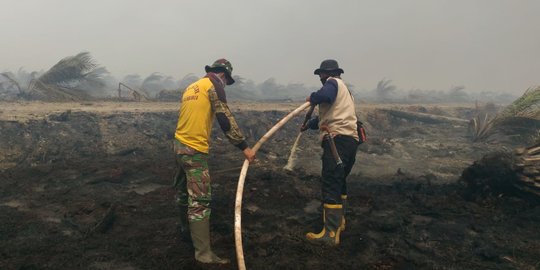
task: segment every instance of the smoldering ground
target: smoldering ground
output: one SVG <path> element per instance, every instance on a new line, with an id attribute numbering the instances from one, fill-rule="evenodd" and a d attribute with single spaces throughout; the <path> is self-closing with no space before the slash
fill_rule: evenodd
<path id="1" fill-rule="evenodd" d="M 540 206 L 534 197 L 489 190 L 482 183 L 474 193 L 460 177 L 464 170 L 487 153 L 517 146 L 510 142 L 493 145 L 485 142 L 473 142 L 467 132 L 468 125 L 451 122 L 433 123 L 396 117 L 376 106 L 362 109 L 370 140 L 359 148 L 355 169 L 349 179 L 350 203 L 346 230 L 342 235 L 342 243 L 337 249 L 313 246 L 303 240 L 304 233 L 321 225 L 320 208 L 320 151 L 316 133 L 305 133 L 299 142 L 297 163 L 294 172 L 283 171 L 301 120 L 295 118 L 262 147 L 258 154 L 259 160 L 248 172 L 243 201 L 243 238 L 246 264 L 249 269 L 401 269 L 535 269 L 538 265 Z M 9 269 L 205 269 L 209 267 L 194 263 L 192 246 L 179 238 L 178 214 L 171 185 L 174 163 L 171 147 L 172 133 L 177 118 L 173 103 L 132 103 L 123 112 L 118 104 L 90 102 L 83 105 L 88 109 L 42 113 L 36 112 L 33 117 L 5 119 L 11 113 L 4 110 L 1 125 L 2 170 L 0 212 L 4 218 L 1 227 L 0 268 Z M 241 155 L 216 128 L 210 157 L 214 196 L 212 220 L 213 243 L 217 253 L 235 259 L 233 228 L 234 197 Z M 294 105 L 232 104 L 233 111 L 251 143 L 261 136 Z M 465 117 L 474 107 L 428 107 L 408 106 L 410 112 L 443 112 L 450 117 Z M 489 179 L 489 168 L 480 170 L 477 179 Z M 236 269 L 233 263 L 224 269 Z"/>

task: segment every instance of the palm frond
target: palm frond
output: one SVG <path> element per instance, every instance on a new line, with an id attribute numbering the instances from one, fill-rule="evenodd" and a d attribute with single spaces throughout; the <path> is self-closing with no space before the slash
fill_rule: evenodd
<path id="1" fill-rule="evenodd" d="M 192 73 L 188 73 L 181 79 L 177 82 L 178 87 L 183 90 L 191 84 L 199 79 L 196 75 Z"/>
<path id="2" fill-rule="evenodd" d="M 141 86 L 141 90 L 147 94 L 147 96 L 152 96 L 158 92 L 166 88 L 166 87 L 163 86 L 163 81 L 165 77 L 164 75 L 157 72 L 154 72 L 143 81 Z"/>
<path id="3" fill-rule="evenodd" d="M 472 120 L 473 136 L 473 141 L 479 141 L 487 139 L 491 134 L 492 136 L 492 130 L 494 122 L 493 123 L 493 118 L 489 116 L 490 115 L 486 113 L 482 118 L 481 114 L 476 115 Z"/>
<path id="4" fill-rule="evenodd" d="M 96 67 L 98 66 L 94 61 L 89 52 L 82 52 L 74 56 L 70 56 L 63 59 L 42 75 L 38 79 L 45 84 L 55 85 L 59 85 L 63 83 L 69 83 L 75 81 L 79 81 L 84 79 L 84 75 Z"/>
<path id="5" fill-rule="evenodd" d="M 64 100 L 69 100 L 73 101 L 80 100 L 87 100 L 91 98 L 85 92 L 67 88 L 55 85 L 46 84 L 37 79 L 32 81 L 30 88 L 29 96 L 36 98 L 55 101 Z"/>
<path id="6" fill-rule="evenodd" d="M 161 74 L 157 72 L 154 72 L 146 78 L 144 80 L 142 83 L 142 85 L 144 85 L 154 83 L 159 83 L 162 79 L 163 81 L 164 76 Z"/>
<path id="7" fill-rule="evenodd" d="M 18 71 L 17 74 L 17 79 L 23 89 L 28 89 L 28 87 L 31 81 L 37 77 L 39 73 L 35 71 L 31 72 L 28 72 L 21 67 Z"/>
<path id="8" fill-rule="evenodd" d="M 492 118 L 490 120 L 487 113 L 484 118 L 479 115 L 472 119 L 473 133 L 473 141 L 485 140 L 496 132 L 497 128 L 520 118 L 540 120 L 540 87 L 534 87 L 526 90 L 525 93 L 511 104 L 504 108 L 505 109 Z"/>
<path id="9" fill-rule="evenodd" d="M 105 67 L 101 67 L 94 69 L 84 74 L 83 75 L 83 80 L 84 85 L 91 89 L 93 88 L 97 89 L 101 89 L 105 86 L 105 82 L 104 77 L 109 74 L 109 73 Z"/>
<path id="10" fill-rule="evenodd" d="M 381 98 L 387 98 L 390 94 L 396 90 L 396 86 L 391 84 L 392 80 L 391 80 L 384 78 L 382 80 L 377 83 L 377 86 L 375 90 L 377 95 Z"/>
<path id="11" fill-rule="evenodd" d="M 24 93 L 23 92 L 19 83 L 16 79 L 13 73 L 9 72 L 2 72 L 4 73 L 0 73 L 1 76 L 5 78 L 11 83 L 16 86 L 20 94 Z"/>
<path id="12" fill-rule="evenodd" d="M 502 120 L 509 117 L 520 117 L 533 118 L 537 116 L 540 112 L 540 86 L 527 89 L 525 93 L 508 106 L 496 117 Z"/>

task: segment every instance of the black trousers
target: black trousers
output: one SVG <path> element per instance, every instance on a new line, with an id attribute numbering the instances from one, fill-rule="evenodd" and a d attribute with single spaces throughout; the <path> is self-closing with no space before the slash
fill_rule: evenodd
<path id="1" fill-rule="evenodd" d="M 343 163 L 343 166 L 338 166 L 336 160 L 333 155 L 331 149 L 330 142 L 328 139 L 324 139 L 322 143 L 323 152 L 322 159 L 322 194 L 323 202 L 327 204 L 342 204 L 341 195 L 347 195 L 347 190 L 346 179 L 350 172 L 355 162 L 358 145 L 357 141 L 353 137 L 340 135 L 338 135 L 333 138 L 336 146 L 337 151 Z"/>

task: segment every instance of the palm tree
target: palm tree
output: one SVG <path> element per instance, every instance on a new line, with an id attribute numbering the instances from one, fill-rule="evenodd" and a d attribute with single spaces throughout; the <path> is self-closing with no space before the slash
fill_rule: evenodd
<path id="1" fill-rule="evenodd" d="M 533 119 L 540 120 L 540 86 L 535 88 L 533 87 L 526 90 L 524 94 L 493 117 L 490 117 L 487 113 L 483 115 L 478 115 L 472 119 L 473 135 L 473 140 L 476 141 L 486 140 L 498 130 L 496 129 L 508 123 L 515 122 L 521 119 Z"/>
<path id="2" fill-rule="evenodd" d="M 248 81 L 244 78 L 238 75 L 234 75 L 233 78 L 236 82 L 232 85 L 228 86 L 225 88 L 227 99 L 232 100 L 255 100 L 259 98 L 253 89 L 255 87 L 251 84 L 247 84 Z"/>
<path id="3" fill-rule="evenodd" d="M 121 82 L 131 87 L 140 87 L 140 86 L 142 83 L 142 79 L 140 75 L 136 74 L 128 74 L 130 75 L 126 75 Z"/>
<path id="4" fill-rule="evenodd" d="M 183 78 L 179 80 L 177 84 L 178 84 L 179 88 L 182 91 L 190 85 L 199 79 L 194 73 L 187 73 Z"/>
<path id="5" fill-rule="evenodd" d="M 34 80 L 37 76 L 38 78 L 39 73 L 35 71 L 30 73 L 21 68 L 18 69 L 17 73 L 7 72 L 0 73 L 0 77 L 4 78 L 7 82 L 16 88 L 17 88 L 18 94 L 20 96 L 22 96 L 30 84 L 32 80 Z"/>
<path id="6" fill-rule="evenodd" d="M 141 89 L 145 92 L 150 96 L 152 96 L 156 93 L 163 89 L 162 84 L 162 82 L 165 77 L 165 76 L 157 72 L 154 72 L 143 80 L 141 87 Z"/>
<path id="7" fill-rule="evenodd" d="M 448 92 L 448 96 L 451 101 L 462 102 L 469 100 L 468 95 L 464 90 L 465 88 L 465 86 L 453 86 Z"/>
<path id="8" fill-rule="evenodd" d="M 50 85 L 58 85 L 67 84 L 71 83 L 75 81 L 81 81 L 85 79 L 85 75 L 93 71 L 97 66 L 97 65 L 88 52 L 82 52 L 74 56 L 70 56 L 65 58 L 61 60 L 46 72 L 37 79 L 45 84 Z"/>
<path id="9" fill-rule="evenodd" d="M 65 99 L 79 99 L 88 98 L 89 94 L 84 91 L 100 89 L 105 85 L 103 78 L 108 73 L 106 69 L 102 67 L 97 67 L 97 65 L 88 52 L 82 52 L 74 56 L 67 57 L 61 60 L 47 71 L 38 77 L 38 72 L 26 73 L 20 68 L 17 76 L 10 72 L 1 73 L 1 75 L 15 85 L 19 91 L 19 96 L 23 98 L 31 98 L 36 96 L 46 98 L 58 100 Z"/>
<path id="10" fill-rule="evenodd" d="M 1 76 L 7 80 L 12 85 L 16 87 L 19 93 L 20 94 L 24 93 L 18 81 L 15 76 L 12 72 L 2 72 L 4 73 L 0 73 L 0 77 Z"/>
<path id="11" fill-rule="evenodd" d="M 393 93 L 396 89 L 396 86 L 392 85 L 391 84 L 392 80 L 391 80 L 384 78 L 382 80 L 377 83 L 377 86 L 375 90 L 376 94 L 379 98 L 383 100 L 388 99 L 388 98 L 392 92 Z"/>

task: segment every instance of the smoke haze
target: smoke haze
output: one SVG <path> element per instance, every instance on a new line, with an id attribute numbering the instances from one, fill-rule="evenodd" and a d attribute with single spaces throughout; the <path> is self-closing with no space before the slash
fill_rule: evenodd
<path id="1" fill-rule="evenodd" d="M 120 79 L 131 74 L 140 74 L 144 78 L 156 72 L 179 79 L 190 73 L 200 76 L 204 71 L 204 66 L 221 57 L 229 58 L 235 68 L 233 74 L 260 83 L 273 77 L 281 84 L 299 83 L 312 86 L 319 86 L 318 78 L 312 72 L 325 58 L 336 58 L 345 71 L 344 78 L 358 91 L 371 91 L 385 77 L 400 89 L 446 90 L 463 85 L 467 91 L 485 91 L 506 92 L 518 95 L 531 86 L 540 84 L 540 36 L 538 32 L 540 21 L 540 1 L 468 0 L 355 1 L 285 0 L 261 1 L 236 0 L 224 1 L 137 1 L 119 0 L 111 1 L 25 0 L 1 0 L 2 7 L 0 71 L 15 71 L 22 67 L 29 71 L 47 70 L 65 56 L 87 51 L 114 76 Z"/>

